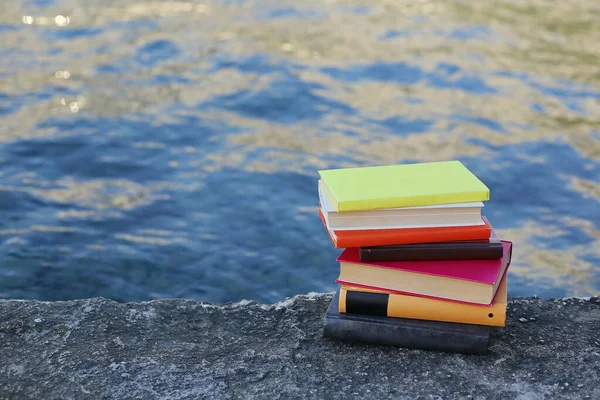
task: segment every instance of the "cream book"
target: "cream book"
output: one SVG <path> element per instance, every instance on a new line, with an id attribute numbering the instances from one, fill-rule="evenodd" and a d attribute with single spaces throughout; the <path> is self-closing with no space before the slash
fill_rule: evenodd
<path id="1" fill-rule="evenodd" d="M 417 228 L 434 227 L 466 226 L 483 225 L 482 214 L 483 202 L 473 202 L 411 207 L 395 208 L 360 211 L 338 212 L 324 193 L 323 182 L 319 180 L 319 194 L 321 209 L 326 221 L 327 228 L 331 230 L 362 230 L 385 229 Z"/>

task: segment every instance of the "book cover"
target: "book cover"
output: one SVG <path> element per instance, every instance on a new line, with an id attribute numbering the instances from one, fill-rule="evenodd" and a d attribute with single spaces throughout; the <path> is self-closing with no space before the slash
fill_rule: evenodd
<path id="1" fill-rule="evenodd" d="M 338 212 L 380 209 L 386 208 L 420 206 L 455 203 L 484 201 L 489 200 L 490 193 L 488 187 L 459 161 L 449 161 L 337 169 L 319 170 L 318 172 L 324 184 L 323 191 Z"/>
<path id="2" fill-rule="evenodd" d="M 491 225 L 486 217 L 482 217 L 483 225 L 453 227 L 406 228 L 396 229 L 362 230 L 348 230 L 336 231 L 327 229 L 326 221 L 320 209 L 318 213 L 321 220 L 326 229 L 333 244 L 336 248 L 361 247 L 401 244 L 408 244 L 434 242 L 445 242 L 467 240 L 476 240 L 489 239 L 492 231 Z"/>
<path id="3" fill-rule="evenodd" d="M 505 326 L 507 303 L 507 278 L 506 273 L 499 287 L 493 303 L 489 306 L 466 304 L 416 296 L 390 293 L 379 290 L 374 290 L 342 285 L 340 292 L 339 311 L 343 313 L 415 319 L 494 326 Z"/>
<path id="4" fill-rule="evenodd" d="M 499 242 L 492 242 L 489 240 L 470 240 L 468 241 L 460 241 L 429 243 L 377 246 L 359 247 L 359 259 L 361 262 L 376 261 L 406 261 L 429 260 L 469 260 L 500 259 L 503 255 L 503 245 Z"/>
<path id="5" fill-rule="evenodd" d="M 340 274 L 336 283 L 403 293 L 463 302 L 490 305 L 493 300 L 501 280 L 510 264 L 512 252 L 512 243 L 507 241 L 501 241 L 503 248 L 503 258 L 495 260 L 445 260 L 423 261 L 388 261 L 360 262 L 358 248 L 346 248 L 337 259 L 340 264 Z"/>
<path id="6" fill-rule="evenodd" d="M 351 342 L 386 345 L 408 348 L 413 348 L 438 351 L 464 353 L 483 353 L 487 351 L 490 327 L 483 325 L 461 324 L 446 322 L 432 321 L 353 314 L 341 314 L 338 309 L 339 297 L 339 288 L 338 288 L 324 316 L 323 336 L 330 339 Z"/>

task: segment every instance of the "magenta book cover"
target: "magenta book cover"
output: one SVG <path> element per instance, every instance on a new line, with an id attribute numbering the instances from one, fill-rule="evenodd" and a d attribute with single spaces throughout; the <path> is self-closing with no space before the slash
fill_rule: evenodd
<path id="1" fill-rule="evenodd" d="M 395 269 L 404 271 L 471 281 L 489 284 L 494 284 L 500 277 L 502 269 L 506 259 L 510 262 L 510 258 L 512 249 L 512 242 L 506 241 L 502 241 L 503 247 L 503 257 L 499 259 L 485 260 L 460 260 L 394 261 L 362 262 L 360 260 L 358 248 L 348 248 L 343 251 L 337 259 L 338 262 L 345 262 L 365 265 L 375 267 Z"/>

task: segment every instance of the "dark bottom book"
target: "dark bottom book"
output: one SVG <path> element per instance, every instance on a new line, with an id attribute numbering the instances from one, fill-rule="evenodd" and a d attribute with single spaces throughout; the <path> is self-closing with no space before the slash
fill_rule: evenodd
<path id="1" fill-rule="evenodd" d="M 373 316 L 357 314 L 342 313 L 338 312 L 339 286 L 325 314 L 323 336 L 328 338 L 345 341 L 387 345 L 409 348 L 464 353 L 483 353 L 487 351 L 490 327 L 488 326 L 398 318 L 382 316 Z"/>

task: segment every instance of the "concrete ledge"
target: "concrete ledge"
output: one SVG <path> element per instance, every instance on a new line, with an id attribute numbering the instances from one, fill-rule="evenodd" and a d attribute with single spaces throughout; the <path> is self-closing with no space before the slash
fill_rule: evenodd
<path id="1" fill-rule="evenodd" d="M 510 300 L 507 328 L 494 329 L 488 355 L 475 356 L 336 342 L 322 338 L 322 317 L 331 298 L 331 294 L 309 294 L 272 305 L 263 305 L 252 302 L 216 305 L 189 300 L 167 300 L 122 304 L 104 299 L 94 299 L 64 302 L 0 301 L 0 399 L 102 399 L 107 398 L 240 399 L 417 398 L 430 399 L 473 398 L 489 399 L 600 398 L 600 298 L 543 300 L 531 298 Z"/>

